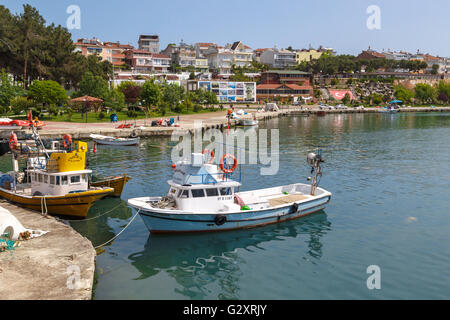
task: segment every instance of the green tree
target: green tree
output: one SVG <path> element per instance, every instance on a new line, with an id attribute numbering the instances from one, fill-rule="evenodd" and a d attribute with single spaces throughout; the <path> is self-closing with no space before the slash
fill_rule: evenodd
<path id="1" fill-rule="evenodd" d="M 165 82 L 162 86 L 162 100 L 167 103 L 167 104 L 171 110 L 176 110 L 181 102 L 184 98 L 184 88 L 174 83 L 169 84 Z"/>
<path id="2" fill-rule="evenodd" d="M 395 98 L 404 102 L 411 102 L 412 98 L 414 97 L 414 93 L 406 88 L 402 86 L 395 86 L 394 89 L 394 94 Z"/>
<path id="3" fill-rule="evenodd" d="M 40 59 L 39 59 L 42 54 L 40 48 L 42 45 L 43 36 L 45 28 L 45 21 L 38 11 L 38 10 L 27 4 L 23 6 L 24 10 L 23 14 L 21 14 L 17 20 L 17 25 L 16 44 L 18 48 L 16 57 L 20 62 L 23 67 L 23 78 L 24 88 L 26 88 L 28 82 L 30 62 L 34 62 L 37 69 L 41 66 Z"/>
<path id="4" fill-rule="evenodd" d="M 104 99 L 108 93 L 108 83 L 102 77 L 98 75 L 94 76 L 89 70 L 83 76 L 79 84 L 79 90 L 77 94 L 79 96 L 87 95 L 90 96 Z"/>
<path id="5" fill-rule="evenodd" d="M 433 64 L 432 67 L 431 74 L 435 75 L 438 74 L 439 66 L 438 64 Z"/>
<path id="6" fill-rule="evenodd" d="M 158 105 L 162 97 L 162 94 L 160 86 L 153 81 L 146 81 L 143 85 L 142 87 L 141 98 L 142 105 L 148 109 L 149 109 Z"/>
<path id="7" fill-rule="evenodd" d="M 0 106 L 7 107 L 9 107 L 12 99 L 17 96 L 23 96 L 24 94 L 24 90 L 20 87 L 14 84 L 9 74 L 3 69 L 0 72 Z"/>
<path id="8" fill-rule="evenodd" d="M 28 97 L 36 101 L 37 102 L 42 103 L 47 105 L 52 104 L 59 104 L 67 101 L 68 98 L 66 93 L 59 83 L 51 80 L 44 80 L 40 81 L 36 80 L 28 87 Z"/>
<path id="9" fill-rule="evenodd" d="M 347 104 L 351 102 L 351 98 L 349 94 L 350 93 L 346 93 L 344 97 L 341 101 L 343 104 Z"/>
<path id="10" fill-rule="evenodd" d="M 420 83 L 415 86 L 415 98 L 416 98 L 424 104 L 429 103 L 431 103 L 436 99 L 437 95 L 437 90 L 430 85 L 428 84 L 422 84 Z"/>
<path id="11" fill-rule="evenodd" d="M 104 103 L 105 107 L 110 108 L 117 112 L 121 111 L 122 109 L 125 105 L 125 97 L 124 95 L 119 89 L 115 88 L 111 88 L 110 90 L 107 90 L 105 95 L 104 96 Z"/>

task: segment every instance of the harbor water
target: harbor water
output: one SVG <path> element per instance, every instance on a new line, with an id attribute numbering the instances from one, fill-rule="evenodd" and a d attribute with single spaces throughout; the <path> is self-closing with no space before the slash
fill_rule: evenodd
<path id="1" fill-rule="evenodd" d="M 396 114 L 337 114 L 305 117 L 299 116 L 282 117 L 260 122 L 259 128 L 279 129 L 279 172 L 272 176 L 260 176 L 261 165 L 244 165 L 241 191 L 307 181 L 311 174 L 306 162 L 306 154 L 321 146 L 325 161 L 320 186 L 333 193 L 332 201 L 325 210 L 304 218 L 254 229 L 217 233 L 182 235 L 150 235 L 141 219 L 137 218 L 118 238 L 98 252 L 96 263 L 98 277 L 94 295 L 95 299 L 391 299 L 450 299 L 450 113 L 400 113 Z M 167 181 L 172 175 L 170 138 L 142 139 L 140 147 L 119 147 L 97 146 L 97 153 L 88 155 L 90 168 L 100 175 L 128 174 L 132 179 L 126 186 L 121 199 L 105 199 L 95 203 L 87 218 L 111 211 L 95 220 L 70 222 L 75 229 L 92 241 L 94 246 L 104 243 L 121 231 L 135 213 L 125 204 L 128 198 L 166 195 L 168 188 Z M 367 280 L 373 273 L 366 272 L 369 266 L 379 266 L 381 289 L 368 289 Z"/>

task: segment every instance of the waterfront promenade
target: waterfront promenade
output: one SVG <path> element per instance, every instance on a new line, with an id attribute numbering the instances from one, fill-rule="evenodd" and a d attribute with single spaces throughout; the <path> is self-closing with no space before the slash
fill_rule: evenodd
<path id="1" fill-rule="evenodd" d="M 206 129 L 215 128 L 220 129 L 227 128 L 228 122 L 225 111 L 212 112 L 186 115 L 180 115 L 180 120 L 173 116 L 163 118 L 174 118 L 178 127 L 151 126 L 152 121 L 160 119 L 156 118 L 122 121 L 115 123 L 104 122 L 100 123 L 51 122 L 47 120 L 45 128 L 39 131 L 42 138 L 62 138 L 63 135 L 70 134 L 75 139 L 89 139 L 89 134 L 97 134 L 121 137 L 129 137 L 134 129 L 116 129 L 121 124 L 127 123 L 135 124 L 141 137 L 160 136 L 169 136 L 175 131 L 184 130 L 188 130 L 192 132 L 196 121 L 201 121 L 201 128 Z M 363 110 L 352 109 L 342 110 L 322 110 L 317 106 L 291 107 L 282 107 L 280 111 L 276 112 L 257 112 L 257 107 L 261 108 L 261 106 L 252 106 L 249 108 L 241 108 L 249 114 L 244 116 L 240 116 L 241 119 L 247 119 L 252 118 L 254 114 L 258 120 L 268 119 L 283 116 L 303 114 L 315 115 L 325 112 L 326 114 L 345 113 L 376 113 L 380 110 L 376 108 L 367 108 Z M 400 112 L 450 112 L 450 107 L 409 107 L 407 108 L 400 108 Z M 0 138 L 7 139 L 11 133 L 10 130 L 5 130 L 0 133 Z M 231 126 L 235 126 L 237 121 L 232 119 Z M 29 129 L 21 130 L 22 134 L 28 133 Z M 236 106 L 235 110 L 241 109 L 240 106 Z M 17 137 L 21 138 L 20 133 Z"/>
<path id="2" fill-rule="evenodd" d="M 90 241 L 81 235 L 69 226 L 50 216 L 43 216 L 38 212 L 18 207 L 5 201 L 0 201 L 0 206 L 10 211 L 22 224 L 27 229 L 49 231 L 45 235 L 29 240 L 20 242 L 20 246 L 11 251 L 0 253 L 0 296 L 5 300 L 91 300 L 94 278 L 96 253 Z"/>

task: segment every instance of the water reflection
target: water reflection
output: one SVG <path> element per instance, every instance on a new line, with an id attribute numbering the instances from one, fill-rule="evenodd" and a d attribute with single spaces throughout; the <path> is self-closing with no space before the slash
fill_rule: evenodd
<path id="1" fill-rule="evenodd" d="M 327 216 L 323 211 L 302 219 L 286 222 L 279 224 L 253 229 L 210 234 L 175 235 L 167 235 L 149 236 L 145 245 L 144 251 L 131 254 L 128 258 L 141 275 L 134 280 L 142 280 L 164 272 L 174 278 L 181 287 L 173 289 L 188 299 L 203 299 L 207 298 L 209 286 L 215 283 L 219 288 L 218 299 L 239 299 L 240 279 L 244 275 L 240 268 L 246 263 L 246 252 L 253 252 L 266 249 L 264 247 L 273 245 L 275 241 L 284 241 L 288 238 L 295 238 L 303 240 L 307 245 L 306 257 L 310 260 L 316 260 L 322 258 L 322 247 L 321 238 L 331 230 L 331 223 L 327 220 Z"/>
<path id="2" fill-rule="evenodd" d="M 132 215 L 132 209 L 128 207 L 126 201 L 116 198 L 107 198 L 96 202 L 91 208 L 86 218 L 91 220 L 82 220 L 70 221 L 70 225 L 78 232 L 90 240 L 94 246 L 104 243 L 114 237 L 118 231 L 111 226 L 111 220 L 117 220 L 122 225 L 124 220 L 125 221 L 130 219 Z M 103 249 L 97 253 L 100 254 L 104 252 Z M 112 245 L 113 242 L 107 245 Z"/>

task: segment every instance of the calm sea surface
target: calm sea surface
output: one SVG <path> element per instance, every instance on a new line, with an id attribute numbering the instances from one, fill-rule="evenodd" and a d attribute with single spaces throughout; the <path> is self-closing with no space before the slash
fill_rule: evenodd
<path id="1" fill-rule="evenodd" d="M 261 165 L 244 165 L 241 191 L 306 181 L 310 173 L 305 161 L 306 154 L 321 145 L 325 161 L 321 186 L 334 194 L 326 210 L 305 218 L 250 230 L 211 234 L 151 236 L 139 216 L 123 234 L 110 245 L 103 248 L 97 259 L 98 282 L 95 291 L 95 299 L 450 299 L 450 113 L 401 113 L 397 114 L 340 114 L 321 117 L 285 117 L 260 123 L 260 128 L 280 128 L 280 169 L 276 176 L 259 175 Z M 140 146 L 116 148 L 99 146 L 96 154 L 90 154 L 90 168 L 103 175 L 127 173 L 133 179 L 127 184 L 121 199 L 106 199 L 95 204 L 90 213 L 91 217 L 116 207 L 111 213 L 92 221 L 71 222 L 73 227 L 92 241 L 95 246 L 107 241 L 120 231 L 135 213 L 124 202 L 131 197 L 166 195 L 168 188 L 166 181 L 171 177 L 171 147 L 168 138 L 143 139 Z M 372 264 L 381 268 L 381 290 L 367 289 L 367 268 Z"/>

